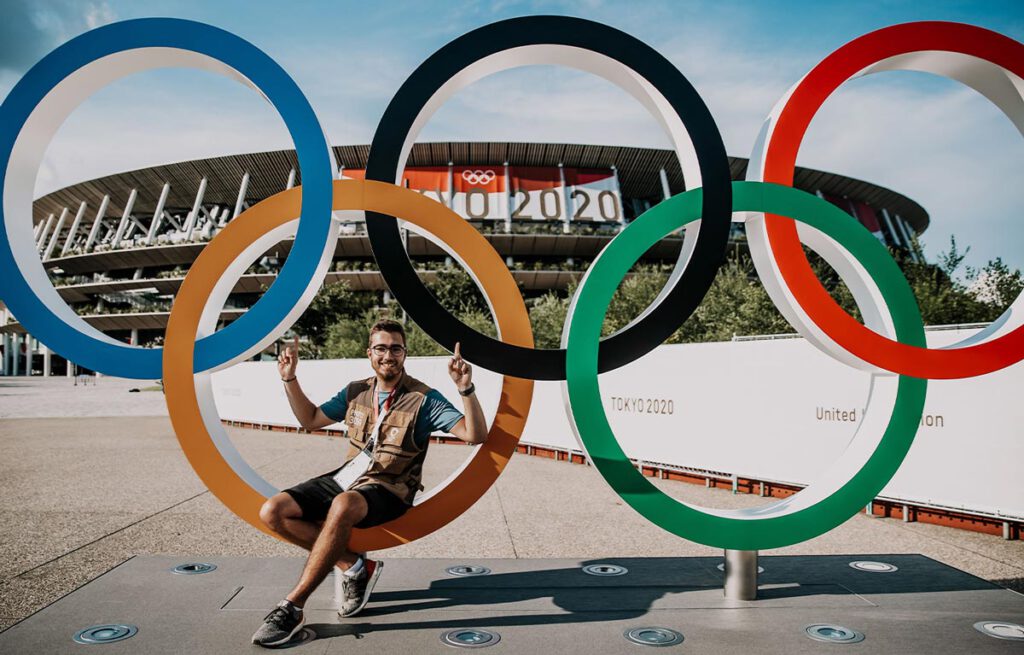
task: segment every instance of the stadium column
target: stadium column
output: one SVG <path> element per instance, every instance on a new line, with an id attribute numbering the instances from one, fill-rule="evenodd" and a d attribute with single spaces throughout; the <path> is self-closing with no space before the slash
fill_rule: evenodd
<path id="1" fill-rule="evenodd" d="M 87 205 L 85 201 L 82 201 L 70 228 L 67 236 L 61 250 L 61 258 L 68 252 L 79 227 Z"/>
<path id="2" fill-rule="evenodd" d="M 36 248 L 41 251 L 47 235 L 52 225 L 55 218 L 55 215 L 51 213 L 47 219 L 40 233 L 36 243 Z"/>
<path id="3" fill-rule="evenodd" d="M 110 196 L 105 194 L 102 200 L 94 222 L 86 241 L 82 251 L 84 253 L 88 252 L 93 246 L 98 236 L 99 230 L 102 225 L 105 214 L 109 204 Z"/>
<path id="4" fill-rule="evenodd" d="M 12 370 L 12 375 L 16 377 L 19 375 L 20 363 L 20 347 L 21 335 L 17 333 L 13 333 L 13 342 L 12 353 L 13 357 Z"/>
<path id="5" fill-rule="evenodd" d="M 625 225 L 625 219 L 624 202 L 622 197 L 620 181 L 617 166 L 613 163 L 610 167 L 612 171 L 614 180 L 614 194 L 619 207 L 619 223 Z"/>
<path id="6" fill-rule="evenodd" d="M 12 341 L 10 333 L 4 333 L 3 338 L 3 356 L 2 371 L 4 376 L 9 376 L 11 373 L 10 363 L 12 350 Z"/>
<path id="7" fill-rule="evenodd" d="M 558 165 L 558 169 L 563 198 L 563 204 L 565 212 L 563 222 L 563 233 L 568 234 L 571 232 L 570 221 L 571 214 L 569 202 L 569 195 L 566 190 L 566 184 L 563 163 L 559 161 Z"/>
<path id="8" fill-rule="evenodd" d="M 511 179 L 509 173 L 509 164 L 506 160 L 503 165 L 504 169 L 506 203 L 506 216 L 505 221 L 506 233 L 512 234 L 512 219 L 513 205 Z M 507 261 L 511 262 L 511 255 Z"/>
<path id="9" fill-rule="evenodd" d="M 162 222 L 165 204 L 170 190 L 170 184 L 165 182 L 163 186 L 148 232 L 146 241 L 146 245 L 153 245 L 155 241 L 157 232 Z"/>
<path id="10" fill-rule="evenodd" d="M 903 247 L 902 239 L 895 228 L 889 215 L 888 211 L 883 207 L 880 212 L 884 223 L 890 236 L 892 245 L 899 247 Z"/>
<path id="11" fill-rule="evenodd" d="M 69 208 L 64 207 L 57 222 L 53 233 L 45 250 L 42 256 L 43 261 L 50 259 L 54 250 L 64 224 L 69 214 Z"/>
<path id="12" fill-rule="evenodd" d="M 199 214 L 202 209 L 202 204 L 207 186 L 207 177 L 202 177 L 193 206 L 187 218 L 186 223 L 182 231 L 185 232 L 185 241 L 191 241 L 195 228 L 198 222 Z"/>
<path id="13" fill-rule="evenodd" d="M 659 176 L 661 183 L 663 195 L 663 199 L 667 199 L 671 197 L 671 192 L 666 172 L 663 168 L 659 170 Z"/>
<path id="14" fill-rule="evenodd" d="M 919 258 L 908 230 L 905 223 L 902 219 L 900 215 L 896 214 L 894 218 L 896 224 L 900 230 L 904 240 L 911 255 L 914 262 L 919 263 Z"/>
<path id="15" fill-rule="evenodd" d="M 245 200 L 250 179 L 250 174 L 247 170 L 243 176 L 241 182 L 233 213 L 231 217 L 233 219 L 239 215 L 244 208 Z"/>
<path id="16" fill-rule="evenodd" d="M 44 343 L 41 347 L 43 352 L 43 368 L 42 373 L 43 377 L 50 377 L 52 372 L 52 354 L 50 349 Z"/>
<path id="17" fill-rule="evenodd" d="M 124 210 L 113 239 L 111 243 L 111 250 L 117 250 L 127 228 L 130 216 L 137 197 L 137 189 L 133 188 L 125 205 Z"/>

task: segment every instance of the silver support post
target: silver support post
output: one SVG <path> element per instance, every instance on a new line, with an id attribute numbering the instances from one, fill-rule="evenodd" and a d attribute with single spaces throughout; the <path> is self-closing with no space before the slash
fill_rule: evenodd
<path id="1" fill-rule="evenodd" d="M 295 184 L 296 178 L 296 170 L 293 168 L 291 168 L 288 175 L 285 188 L 287 190 L 293 188 Z"/>
<path id="2" fill-rule="evenodd" d="M 892 239 L 892 245 L 898 247 L 902 246 L 902 239 L 899 233 L 894 226 L 888 211 L 884 208 L 881 208 L 881 214 L 884 222 Z M 910 249 L 909 244 L 906 248 Z"/>
<path id="3" fill-rule="evenodd" d="M 20 353 L 21 347 L 20 343 L 21 339 L 21 335 L 17 333 L 14 333 L 13 338 L 13 346 L 12 350 L 13 358 L 12 375 L 16 377 L 19 375 L 20 369 Z"/>
<path id="4" fill-rule="evenodd" d="M 667 199 L 671 197 L 671 192 L 668 180 L 666 171 L 663 169 L 659 169 L 659 176 L 661 183 L 663 195 L 663 199 Z"/>
<path id="5" fill-rule="evenodd" d="M 902 218 L 898 214 L 894 216 L 894 218 L 896 224 L 900 230 L 910 252 L 912 259 L 915 263 L 919 262 L 919 258 L 909 233 Z"/>
<path id="6" fill-rule="evenodd" d="M 56 226 L 47 246 L 42 256 L 43 261 L 50 259 L 56 245 L 56 243 L 69 213 L 69 210 L 66 206 L 62 211 L 58 220 Z"/>
<path id="7" fill-rule="evenodd" d="M 44 377 L 50 377 L 52 372 L 52 356 L 51 351 L 48 346 L 43 345 L 43 371 L 42 373 Z"/>
<path id="8" fill-rule="evenodd" d="M 83 252 L 88 252 L 93 246 L 96 240 L 108 207 L 110 199 L 109 195 L 104 195 L 94 222 L 85 244 L 83 248 Z"/>
<path id="9" fill-rule="evenodd" d="M 242 212 L 249 183 L 250 177 L 249 172 L 245 172 L 241 181 L 239 191 L 233 213 L 231 219 L 235 218 Z"/>
<path id="10" fill-rule="evenodd" d="M 192 209 L 187 218 L 186 223 L 182 231 L 185 232 L 185 241 L 191 241 L 195 228 L 198 223 L 199 216 L 202 208 L 202 204 L 208 182 L 206 177 L 202 177 Z"/>
<path id="11" fill-rule="evenodd" d="M 111 244 L 111 249 L 116 250 L 119 246 L 127 228 L 130 216 L 137 197 L 137 189 L 132 189 L 128 200 L 126 204 L 120 221 Z"/>
<path id="12" fill-rule="evenodd" d="M 512 221 L 511 217 L 513 209 L 513 199 L 509 166 L 507 161 L 503 163 L 504 171 L 504 175 L 506 188 L 505 193 L 505 230 L 507 234 L 512 232 Z"/>
<path id="13" fill-rule="evenodd" d="M 758 550 L 736 550 L 726 549 L 724 553 L 725 557 L 725 572 L 724 594 L 727 599 L 734 600 L 757 600 Z"/>
<path id="14" fill-rule="evenodd" d="M 70 228 L 67 236 L 61 250 L 60 256 L 63 257 L 69 250 L 76 235 L 86 208 L 86 202 L 82 201 Z"/>
<path id="15" fill-rule="evenodd" d="M 570 221 L 570 216 L 568 202 L 568 197 L 565 190 L 566 186 L 563 163 L 559 161 L 558 165 L 558 169 L 562 191 L 564 208 L 565 212 L 563 222 L 562 230 L 564 234 L 568 234 L 571 232 Z"/>
<path id="16" fill-rule="evenodd" d="M 146 241 L 146 245 L 153 245 L 155 241 L 156 235 L 162 222 L 165 204 L 170 190 L 170 184 L 165 182 L 163 186 L 148 232 Z"/>
<path id="17" fill-rule="evenodd" d="M 619 220 L 620 224 L 625 224 L 625 218 L 624 205 L 622 197 L 620 181 L 617 166 L 613 164 L 610 168 L 612 170 L 615 188 L 614 189 L 614 193 L 616 201 L 618 204 Z"/>
<path id="18" fill-rule="evenodd" d="M 11 376 L 11 357 L 13 348 L 11 334 L 9 333 L 3 333 L 3 346 L 4 350 L 3 355 L 3 364 L 2 371 L 4 376 Z"/>
<path id="19" fill-rule="evenodd" d="M 1008 521 L 1004 521 L 1002 526 L 1003 538 L 1005 540 L 1011 540 L 1012 538 L 1010 524 Z"/>
<path id="20" fill-rule="evenodd" d="M 51 213 L 48 217 L 40 233 L 36 243 L 37 250 L 41 250 L 55 218 L 55 215 Z"/>

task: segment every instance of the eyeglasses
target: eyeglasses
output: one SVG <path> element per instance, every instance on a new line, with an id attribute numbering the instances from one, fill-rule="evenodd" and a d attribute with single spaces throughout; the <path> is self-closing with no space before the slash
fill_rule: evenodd
<path id="1" fill-rule="evenodd" d="M 383 356 L 389 352 L 393 356 L 400 356 L 405 354 L 406 350 L 405 346 L 395 344 L 390 346 L 380 345 L 373 346 L 371 349 L 373 353 L 379 356 Z"/>

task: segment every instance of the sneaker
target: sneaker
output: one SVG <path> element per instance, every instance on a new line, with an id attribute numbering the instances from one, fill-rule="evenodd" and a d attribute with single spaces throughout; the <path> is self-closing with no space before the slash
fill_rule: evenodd
<path id="1" fill-rule="evenodd" d="M 302 627 L 304 623 L 304 617 L 303 610 L 295 606 L 287 600 L 283 600 L 265 617 L 263 625 L 252 635 L 252 643 L 263 646 L 277 646 L 288 642 Z"/>
<path id="2" fill-rule="evenodd" d="M 365 559 L 362 571 L 354 576 L 341 576 L 343 595 L 341 605 L 338 614 L 342 617 L 351 617 L 359 613 L 366 605 L 383 567 L 383 561 Z"/>

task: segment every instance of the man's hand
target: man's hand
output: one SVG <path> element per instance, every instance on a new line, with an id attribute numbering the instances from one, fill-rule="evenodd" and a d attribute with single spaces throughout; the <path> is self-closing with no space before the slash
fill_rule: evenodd
<path id="1" fill-rule="evenodd" d="M 456 342 L 455 349 L 453 355 L 449 362 L 448 371 L 451 378 L 460 392 L 468 388 L 472 382 L 472 369 L 471 365 L 463 360 L 460 353 L 460 343 Z"/>
<path id="2" fill-rule="evenodd" d="M 298 348 L 299 336 L 295 335 L 293 343 L 286 345 L 282 352 L 278 355 L 278 369 L 282 380 L 289 380 L 295 377 L 298 360 Z"/>

